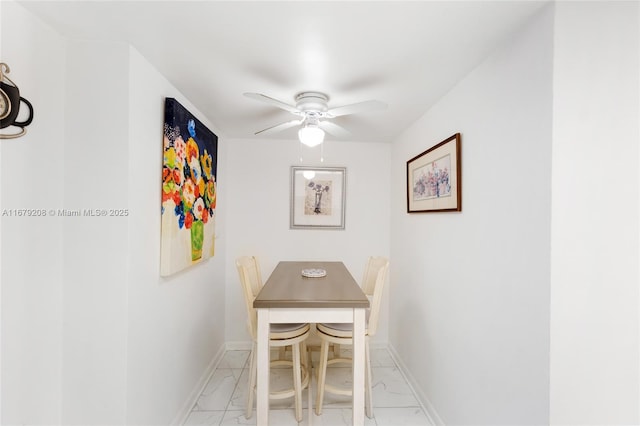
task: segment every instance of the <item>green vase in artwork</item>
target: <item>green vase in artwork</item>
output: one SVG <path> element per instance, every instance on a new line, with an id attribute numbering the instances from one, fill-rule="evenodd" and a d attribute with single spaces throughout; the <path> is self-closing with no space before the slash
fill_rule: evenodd
<path id="1" fill-rule="evenodd" d="M 199 221 L 194 221 L 191 227 L 191 253 L 192 261 L 199 260 L 202 256 L 202 251 L 204 236 L 204 227 L 203 222 L 198 220 Z"/>

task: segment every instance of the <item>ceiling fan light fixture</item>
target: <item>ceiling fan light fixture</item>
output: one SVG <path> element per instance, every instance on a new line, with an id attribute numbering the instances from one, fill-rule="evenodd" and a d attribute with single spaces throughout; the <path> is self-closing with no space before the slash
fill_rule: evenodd
<path id="1" fill-rule="evenodd" d="M 246 92 L 243 96 L 269 104 L 296 115 L 298 119 L 278 124 L 256 132 L 255 135 L 279 132 L 298 125 L 305 125 L 298 133 L 299 139 L 302 144 L 312 147 L 323 143 L 325 131 L 335 137 L 345 139 L 351 137 L 350 133 L 337 124 L 331 121 L 332 118 L 385 108 L 386 104 L 376 100 L 363 101 L 334 108 L 329 108 L 328 104 L 329 98 L 326 94 L 318 92 L 300 92 L 295 97 L 295 106 L 260 93 Z"/>
<path id="2" fill-rule="evenodd" d="M 325 135 L 324 131 L 315 125 L 307 125 L 301 128 L 298 132 L 300 142 L 307 146 L 312 147 L 316 146 L 322 143 Z"/>

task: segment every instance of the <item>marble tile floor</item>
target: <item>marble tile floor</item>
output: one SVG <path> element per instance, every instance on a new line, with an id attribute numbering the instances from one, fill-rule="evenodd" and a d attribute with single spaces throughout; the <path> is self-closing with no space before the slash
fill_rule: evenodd
<path id="1" fill-rule="evenodd" d="M 227 351 L 208 382 L 184 424 L 185 425 L 213 425 L 217 426 L 236 425 L 256 425 L 255 402 L 252 418 L 245 419 L 245 410 L 249 362 L 249 351 Z M 373 384 L 374 418 L 370 419 L 365 416 L 365 426 L 419 426 L 431 424 L 387 349 L 371 349 Z M 339 426 L 351 424 L 351 400 L 349 396 L 342 396 L 325 393 L 322 415 L 317 416 L 313 412 L 311 422 L 315 426 Z M 293 409 L 294 405 L 293 398 L 270 401 L 269 424 L 276 426 L 309 425 L 307 389 L 303 393 L 303 419 L 301 423 L 296 422 Z M 350 382 L 350 366 L 338 364 L 327 369 L 327 382 L 337 385 L 348 386 Z M 289 387 L 292 379 L 291 369 L 284 367 L 271 368 L 271 386 L 273 390 Z M 315 379 L 312 386 L 312 402 L 315 403 Z M 313 351 L 314 365 L 317 365 L 317 353 Z M 343 354 L 348 356 L 349 348 L 342 348 Z"/>

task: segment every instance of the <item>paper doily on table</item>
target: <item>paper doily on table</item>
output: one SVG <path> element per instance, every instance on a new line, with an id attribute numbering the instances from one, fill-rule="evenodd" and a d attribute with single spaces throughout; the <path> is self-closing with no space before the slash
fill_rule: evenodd
<path id="1" fill-rule="evenodd" d="M 311 278 L 315 278 L 322 277 L 326 276 L 326 270 L 322 269 L 317 269 L 313 268 L 311 269 L 303 269 L 302 272 L 302 276 Z"/>

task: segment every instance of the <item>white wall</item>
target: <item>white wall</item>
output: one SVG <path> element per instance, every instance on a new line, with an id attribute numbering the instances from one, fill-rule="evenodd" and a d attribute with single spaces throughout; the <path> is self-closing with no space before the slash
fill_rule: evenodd
<path id="1" fill-rule="evenodd" d="M 232 344 L 251 341 L 246 326 L 246 314 L 234 261 L 240 255 L 255 255 L 259 257 L 264 281 L 280 260 L 342 260 L 356 280 L 360 283 L 367 257 L 371 255 L 389 256 L 389 165 L 390 145 L 386 144 L 325 141 L 323 164 L 319 162 L 319 148 L 303 150 L 304 165 L 323 166 L 343 166 L 347 168 L 346 211 L 345 230 L 289 230 L 290 167 L 301 164 L 299 142 L 279 140 L 230 140 L 228 144 L 228 164 L 232 165 L 226 175 L 229 198 L 227 226 L 223 230 L 227 245 L 226 340 Z M 385 343 L 388 339 L 388 316 L 386 302 L 380 320 L 380 328 L 374 341 Z"/>
<path id="2" fill-rule="evenodd" d="M 392 151 L 391 232 L 391 250 L 395 266 L 391 272 L 390 339 L 392 347 L 436 423 L 453 424 L 546 424 L 549 420 L 549 315 L 552 63 L 553 9 L 545 8 L 451 91 L 394 142 Z M 462 212 L 406 214 L 406 161 L 456 132 L 461 132 Z"/>
<path id="3" fill-rule="evenodd" d="M 129 208 L 128 285 L 127 388 L 127 424 L 166 424 L 184 410 L 190 409 L 186 397 L 199 392 L 214 358 L 224 348 L 225 276 L 225 240 L 219 236 L 216 241 L 216 255 L 208 261 L 167 278 L 160 278 L 160 230 L 161 168 L 158 162 L 162 157 L 162 125 L 164 118 L 164 97 L 174 97 L 214 132 L 220 136 L 216 126 L 208 120 L 134 49 L 130 49 L 129 62 L 129 106 L 130 110 L 128 184 Z M 225 225 L 224 211 L 227 201 L 224 184 L 227 180 L 225 162 L 226 139 L 218 138 L 218 202 L 216 212 L 217 233 L 222 235 Z"/>
<path id="4" fill-rule="evenodd" d="M 638 210 L 639 82 L 639 26 L 640 16 L 638 2 L 559 2 L 555 15 L 553 162 L 551 312 L 551 424 L 640 424 L 639 406 L 638 273 Z"/>
<path id="5" fill-rule="evenodd" d="M 125 420 L 126 390 L 127 269 L 128 218 L 124 217 L 102 217 L 83 216 L 64 218 L 64 261 L 62 397 L 62 420 L 64 424 L 123 424 Z M 68 209 L 128 209 L 127 191 L 129 155 L 129 140 L 127 132 L 129 123 L 128 92 L 128 48 L 122 43 L 104 43 L 70 40 L 67 47 L 65 108 L 64 207 Z"/>
<path id="6" fill-rule="evenodd" d="M 61 375 L 60 368 L 62 344 L 62 219 L 49 215 L 45 217 L 0 217 L 1 246 L 1 355 L 0 424 L 59 424 L 61 417 Z M 1 164 L 0 210 L 25 208 L 38 209 L 57 209 L 63 206 L 64 134 L 65 46 L 63 39 L 13 1 L 1 1 L 0 6 L 0 59 L 11 67 L 10 77 L 20 88 L 22 95 L 34 105 L 35 117 L 24 138 L 0 140 Z M 9 133 L 16 130 L 6 128 L 1 133 Z"/>
<path id="7" fill-rule="evenodd" d="M 167 424 L 179 422 L 203 386 L 210 368 L 224 348 L 225 242 L 219 237 L 215 258 L 169 278 L 159 279 L 161 165 L 163 106 L 164 96 L 176 97 L 215 132 L 216 128 L 149 64 L 126 44 L 68 40 L 60 37 L 16 3 L 2 1 L 2 60 L 11 64 L 12 77 L 35 107 L 35 118 L 25 138 L 1 141 L 2 177 L 1 208 L 90 209 L 129 209 L 128 217 L 90 217 L 2 218 L 2 424 Z M 218 226 L 224 228 L 225 189 L 219 185 Z M 219 174 L 225 174 L 224 141 L 220 138 Z"/>

